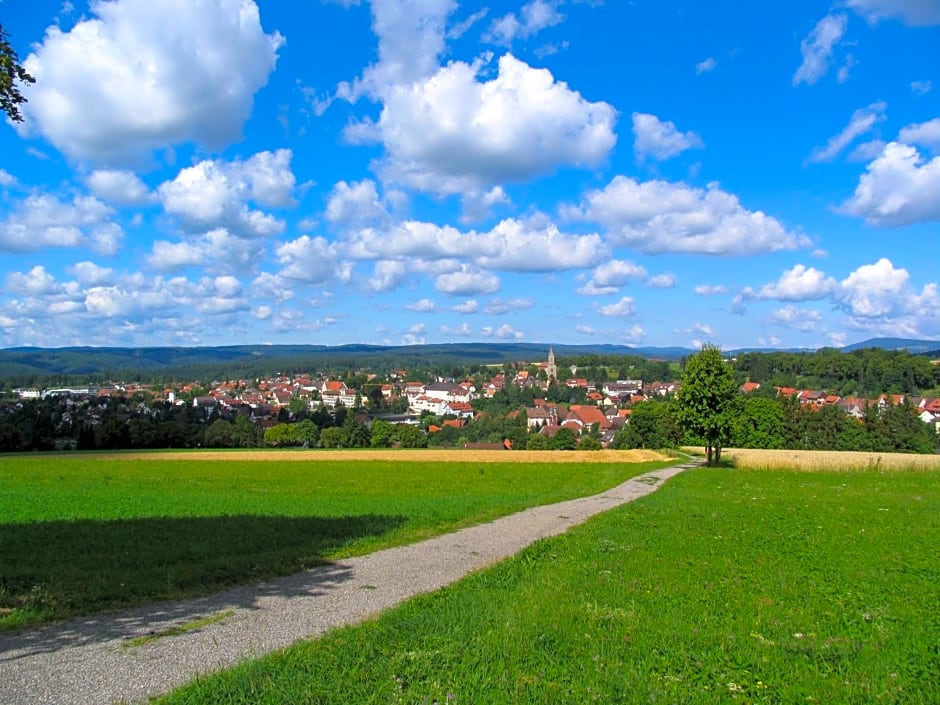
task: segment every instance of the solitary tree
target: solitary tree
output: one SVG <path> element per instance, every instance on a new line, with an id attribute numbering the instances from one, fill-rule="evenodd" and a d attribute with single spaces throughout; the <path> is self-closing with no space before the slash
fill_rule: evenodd
<path id="1" fill-rule="evenodd" d="M 733 432 L 735 413 L 738 406 L 737 386 L 732 368 L 724 360 L 720 347 L 706 344 L 701 350 L 688 359 L 682 378 L 681 385 L 676 397 L 676 409 L 680 422 L 687 431 L 701 438 L 705 442 L 707 462 L 710 466 L 719 463 L 723 444 L 731 438 Z"/>
<path id="2" fill-rule="evenodd" d="M 0 23 L 0 109 L 7 114 L 13 122 L 22 122 L 23 118 L 18 107 L 27 100 L 20 92 L 16 82 L 33 84 L 36 80 L 21 66 L 17 54 L 8 41 L 2 25 Z"/>

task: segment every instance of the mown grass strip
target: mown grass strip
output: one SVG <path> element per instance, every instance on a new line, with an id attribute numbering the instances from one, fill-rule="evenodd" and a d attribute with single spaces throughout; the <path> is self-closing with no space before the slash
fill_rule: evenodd
<path id="1" fill-rule="evenodd" d="M 169 628 L 153 632 L 146 635 L 129 639 L 123 644 L 124 648 L 140 647 L 163 638 L 181 635 L 198 630 L 211 625 L 223 623 L 235 614 L 233 610 L 227 610 L 220 613 L 211 615 Z"/>
<path id="2" fill-rule="evenodd" d="M 532 506 L 601 492 L 635 475 L 669 463 L 597 464 L 430 463 L 387 461 L 330 461 L 304 462 L 192 460 L 192 455 L 156 459 L 115 455 L 105 456 L 25 456 L 0 458 L 0 628 L 17 628 L 63 617 L 200 594 L 297 572 L 334 559 L 410 542 L 502 516 Z"/>
<path id="3" fill-rule="evenodd" d="M 594 519 L 563 536 L 539 542 L 516 558 L 431 595 L 422 596 L 361 626 L 343 629 L 214 676 L 202 678 L 159 701 L 164 705 L 220 703 L 646 703 L 940 703 L 940 473 L 839 473 L 749 472 L 701 468 L 674 478 L 655 494 Z"/>

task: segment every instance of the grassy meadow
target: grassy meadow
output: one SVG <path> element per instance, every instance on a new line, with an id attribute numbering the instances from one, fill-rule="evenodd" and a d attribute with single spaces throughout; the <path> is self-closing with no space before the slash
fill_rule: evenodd
<path id="1" fill-rule="evenodd" d="M 423 454 L 394 452 L 351 453 L 285 452 L 235 453 L 187 452 L 139 454 L 0 455 L 0 628 L 18 628 L 65 617 L 199 594 L 296 572 L 330 560 L 414 541 L 492 519 L 531 506 L 600 492 L 644 471 L 669 464 L 653 453 L 551 454 L 570 461 L 545 463 L 543 456 L 521 452 Z"/>
<path id="2" fill-rule="evenodd" d="M 700 468 L 682 473 L 652 495 L 599 516 L 561 536 L 538 542 L 520 555 L 433 594 L 418 597 L 376 619 L 200 679 L 158 701 L 164 705 L 256 703 L 506 703 L 768 703 L 903 703 L 933 705 L 940 699 L 940 471 L 750 471 Z"/>

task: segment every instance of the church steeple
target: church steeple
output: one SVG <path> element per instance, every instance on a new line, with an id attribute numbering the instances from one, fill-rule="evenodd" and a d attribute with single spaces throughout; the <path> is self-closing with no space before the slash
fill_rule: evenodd
<path id="1" fill-rule="evenodd" d="M 551 346 L 548 353 L 548 359 L 546 367 L 546 374 L 549 380 L 553 379 L 557 379 L 558 372 L 554 352 Z"/>

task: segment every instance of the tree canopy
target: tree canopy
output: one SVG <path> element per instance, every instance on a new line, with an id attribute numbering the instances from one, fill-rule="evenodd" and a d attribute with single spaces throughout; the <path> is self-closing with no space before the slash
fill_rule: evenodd
<path id="1" fill-rule="evenodd" d="M 720 347 L 707 345 L 687 360 L 676 399 L 676 411 L 681 424 L 690 433 L 700 438 L 706 447 L 707 464 L 712 465 L 720 462 L 722 446 L 730 439 L 734 428 L 735 413 L 739 402 L 737 386 L 733 369 L 724 359 Z"/>
<path id="2" fill-rule="evenodd" d="M 23 118 L 18 107 L 27 101 L 18 88 L 18 83 L 31 84 L 36 81 L 22 66 L 16 53 L 7 39 L 7 35 L 1 23 L 0 26 L 0 107 L 13 122 L 23 122 Z"/>

